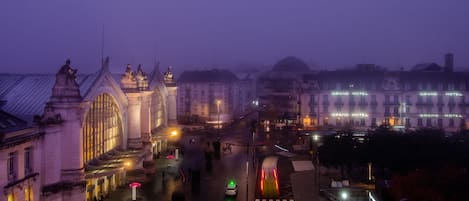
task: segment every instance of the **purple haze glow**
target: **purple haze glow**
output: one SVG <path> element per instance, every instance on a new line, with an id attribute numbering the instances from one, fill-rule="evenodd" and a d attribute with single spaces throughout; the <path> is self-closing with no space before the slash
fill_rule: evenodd
<path id="1" fill-rule="evenodd" d="M 271 65 L 283 57 L 291 55 L 299 57 L 310 64 L 314 63 L 319 68 L 334 68 L 353 65 L 357 63 L 375 63 L 383 66 L 408 68 L 420 62 L 433 62 L 442 63 L 444 53 L 450 52 L 455 53 L 455 67 L 469 67 L 469 0 L 394 0 L 390 1 L 366 0 L 343 1 L 333 0 L 313 0 L 295 1 L 291 0 L 225 1 L 217 0 L 177 1 L 143 0 L 139 1 L 107 0 L 87 0 L 73 1 L 49 0 L 33 1 L 18 0 L 0 2 L 0 54 L 1 72 L 14 72 L 18 73 L 35 72 L 51 73 L 56 71 L 68 57 L 72 60 L 72 65 L 87 73 L 96 71 L 99 67 L 101 56 L 101 34 L 103 23 L 105 28 L 105 55 L 111 56 L 111 69 L 115 72 L 123 72 L 126 63 L 142 63 L 145 69 L 151 69 L 156 58 L 163 66 L 172 65 L 177 69 L 231 67 L 241 64 L 260 65 Z"/>

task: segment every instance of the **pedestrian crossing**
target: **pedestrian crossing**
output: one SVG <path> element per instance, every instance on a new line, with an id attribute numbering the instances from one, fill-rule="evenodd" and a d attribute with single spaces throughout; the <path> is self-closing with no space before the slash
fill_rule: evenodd
<path id="1" fill-rule="evenodd" d="M 255 199 L 255 201 L 295 201 L 292 199 Z"/>

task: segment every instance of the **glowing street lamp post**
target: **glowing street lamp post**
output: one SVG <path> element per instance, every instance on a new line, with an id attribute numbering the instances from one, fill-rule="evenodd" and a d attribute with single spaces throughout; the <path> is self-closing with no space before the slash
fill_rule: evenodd
<path id="1" fill-rule="evenodd" d="M 318 134 L 314 134 L 312 137 L 312 138 L 314 142 L 314 150 L 313 154 L 315 155 L 316 161 L 315 159 L 316 167 L 315 169 L 316 173 L 316 179 L 315 181 L 317 182 L 318 194 L 320 191 L 320 170 L 319 157 L 319 153 L 318 148 L 319 150 L 318 142 L 319 144 L 320 136 Z"/>
<path id="2" fill-rule="evenodd" d="M 217 117 L 218 115 L 217 120 L 217 134 L 220 135 L 220 108 L 221 100 L 216 100 L 217 108 Z"/>
<path id="3" fill-rule="evenodd" d="M 129 184 L 129 187 L 132 189 L 131 200 L 134 201 L 137 199 L 136 196 L 136 189 L 137 187 L 141 187 L 141 184 L 137 182 L 132 182 L 134 183 Z"/>
<path id="4" fill-rule="evenodd" d="M 170 132 L 170 136 L 173 137 L 174 137 L 178 136 L 178 132 L 175 130 L 174 130 Z M 175 152 L 175 159 L 178 160 L 179 156 L 179 151 L 176 147 Z"/>

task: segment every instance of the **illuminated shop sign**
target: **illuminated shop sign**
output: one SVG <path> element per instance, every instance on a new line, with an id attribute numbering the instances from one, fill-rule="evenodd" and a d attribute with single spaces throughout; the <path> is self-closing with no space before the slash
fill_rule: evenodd
<path id="1" fill-rule="evenodd" d="M 422 96 L 436 96 L 439 94 L 436 92 L 419 92 L 419 95 Z"/>
<path id="2" fill-rule="evenodd" d="M 440 117 L 439 116 L 438 114 L 429 114 L 423 113 L 425 114 L 419 114 L 419 117 L 424 118 Z"/>
<path id="3" fill-rule="evenodd" d="M 368 95 L 367 92 L 358 91 L 356 92 L 352 92 L 352 95 L 361 96 L 367 96 Z"/>
<path id="4" fill-rule="evenodd" d="M 349 95 L 349 92 L 345 91 L 333 91 L 332 90 L 331 95 L 336 96 L 345 96 Z"/>
<path id="5" fill-rule="evenodd" d="M 331 116 L 334 117 L 351 117 L 349 116 L 354 117 L 368 117 L 368 114 L 366 113 L 331 113 Z"/>
<path id="6" fill-rule="evenodd" d="M 462 93 L 456 92 L 446 92 L 445 95 L 448 96 L 462 96 Z"/>
<path id="7" fill-rule="evenodd" d="M 345 91 L 332 91 L 331 94 L 333 96 L 347 96 L 351 95 L 356 96 L 367 96 L 368 94 L 367 92 L 363 91 L 355 91 L 351 92 Z"/>
<path id="8" fill-rule="evenodd" d="M 462 115 L 460 114 L 444 114 L 444 117 L 449 118 L 462 118 Z"/>

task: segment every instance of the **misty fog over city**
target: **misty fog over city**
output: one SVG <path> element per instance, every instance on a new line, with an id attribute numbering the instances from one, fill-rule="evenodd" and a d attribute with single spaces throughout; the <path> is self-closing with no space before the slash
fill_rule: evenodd
<path id="1" fill-rule="evenodd" d="M 466 201 L 469 182 L 469 87 L 469 0 L 356 0 L 350 1 L 328 0 L 203 0 L 181 1 L 146 0 L 40 0 L 2 0 L 0 4 L 0 170 L 0 201 L 353 201 Z"/>
<path id="2" fill-rule="evenodd" d="M 48 0 L 44 1 L 1 1 L 0 12 L 0 60 L 4 72 L 50 72 L 66 58 L 70 58 L 85 73 L 93 73 L 100 67 L 102 46 L 104 41 L 104 56 L 111 57 L 111 71 L 116 71 L 129 63 L 135 66 L 141 64 L 148 70 L 157 61 L 163 66 L 171 65 L 179 73 L 184 69 L 239 68 L 268 68 L 285 56 L 297 56 L 315 69 L 333 69 L 353 66 L 358 63 L 371 63 L 397 69 L 403 67 L 408 69 L 418 63 L 427 62 L 440 62 L 444 53 L 451 52 L 457 56 L 456 68 L 468 68 L 469 35 L 469 2 L 461 0 L 451 1 L 436 0 L 428 1 L 380 1 L 368 0 L 348 1 L 308 0 L 292 1 L 231 1 L 227 2 L 210 0 L 182 2 L 164 1 L 76 1 L 68 2 Z"/>

